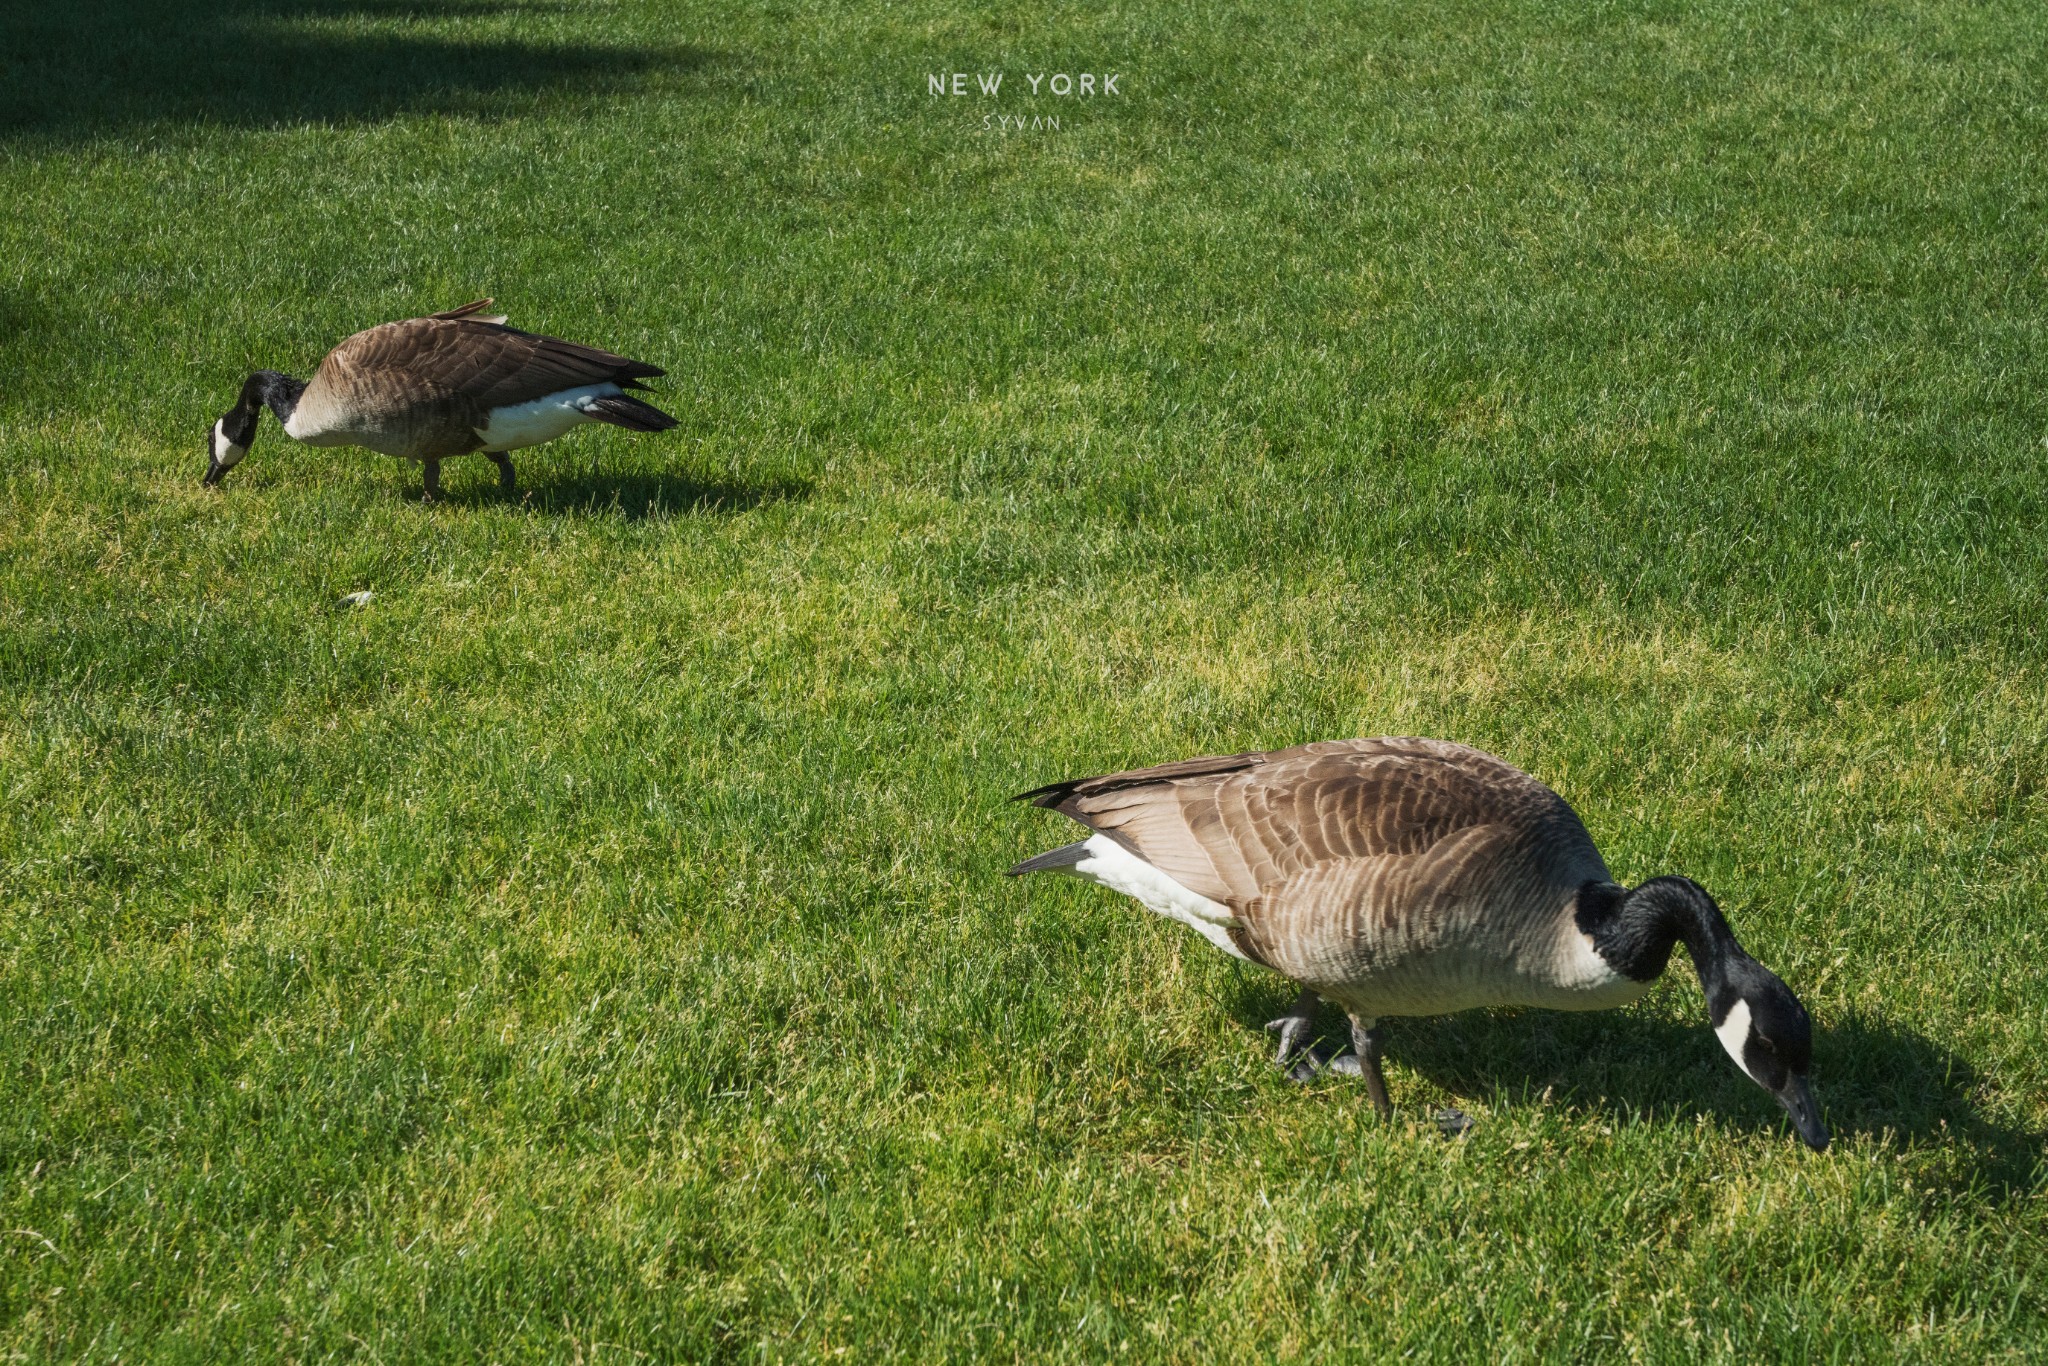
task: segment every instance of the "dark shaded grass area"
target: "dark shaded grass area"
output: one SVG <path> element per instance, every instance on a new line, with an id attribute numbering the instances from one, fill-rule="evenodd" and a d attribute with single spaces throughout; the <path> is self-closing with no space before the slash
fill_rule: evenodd
<path id="1" fill-rule="evenodd" d="M 549 14 L 565 19 L 571 7 L 482 3 L 422 4 L 404 0 L 227 0 L 223 3 L 130 3 L 125 0 L 87 0 L 62 6 L 13 6 L 0 19 L 0 138 L 82 140 L 178 127 L 256 127 L 385 119 L 409 113 L 503 114 L 519 102 L 628 88 L 649 70 L 689 73 L 712 59 L 710 53 L 683 45 L 656 49 L 582 41 L 499 36 L 512 28 L 546 28 Z"/>

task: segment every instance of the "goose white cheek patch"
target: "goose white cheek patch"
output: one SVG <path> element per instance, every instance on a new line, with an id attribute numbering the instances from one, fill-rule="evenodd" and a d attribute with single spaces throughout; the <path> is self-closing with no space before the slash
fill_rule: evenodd
<path id="1" fill-rule="evenodd" d="M 222 468 L 231 468 L 245 456 L 248 448 L 234 443 L 227 438 L 223 429 L 223 421 L 217 421 L 212 436 L 212 456 Z"/>
<path id="2" fill-rule="evenodd" d="M 1745 1075 L 1751 1075 L 1743 1057 L 1744 1048 L 1750 1035 L 1751 1015 L 1746 1002 L 1737 999 L 1724 1021 L 1714 1029 L 1721 1044 Z"/>

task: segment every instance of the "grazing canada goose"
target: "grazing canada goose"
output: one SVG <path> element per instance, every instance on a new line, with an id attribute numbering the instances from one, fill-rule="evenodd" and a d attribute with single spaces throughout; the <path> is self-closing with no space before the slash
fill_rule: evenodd
<path id="1" fill-rule="evenodd" d="M 1362 1075 L 1381 1115 L 1392 1113 L 1381 1067 L 1381 1018 L 1511 1004 L 1587 1011 L 1635 1001 L 1664 972 L 1674 942 L 1684 943 L 1698 972 L 1716 1035 L 1740 1069 L 1780 1100 L 1806 1144 L 1821 1151 L 1829 1141 L 1808 1085 L 1812 1028 L 1806 1010 L 1781 980 L 1743 951 L 1710 895 L 1685 877 L 1659 877 L 1630 890 L 1616 884 L 1575 811 L 1546 785 L 1495 757 L 1455 743 L 1415 737 L 1321 742 L 1280 751 L 1197 759 L 1040 787 L 1017 798 L 1067 815 L 1093 832 L 1088 838 L 1021 862 L 1009 875 L 1055 870 L 1109 887 L 1197 931 L 1225 952 L 1278 971 L 1304 988 L 1286 1016 L 1274 1022 L 1282 1068 L 1310 1036 L 1318 997 L 1336 1002 L 1349 1016 L 1354 1051 L 1333 1061 L 1333 1070 Z M 1311 1062 L 1289 1071 L 1299 1080 L 1313 1073 Z"/>
<path id="2" fill-rule="evenodd" d="M 492 300 L 484 299 L 427 317 L 391 322 L 354 334 L 330 350 L 309 382 L 267 369 L 248 376 L 236 405 L 213 425 L 205 486 L 216 486 L 247 453 L 256 433 L 260 406 L 267 405 L 293 439 L 315 446 L 359 446 L 423 464 L 426 498 L 438 497 L 441 459 L 481 451 L 497 465 L 503 490 L 514 488 L 514 472 L 507 451 L 545 443 L 588 421 L 604 422 L 637 431 L 661 431 L 677 426 L 675 419 L 625 390 L 644 388 L 639 379 L 663 376 L 664 370 L 604 350 L 509 328 L 503 317 L 482 315 Z"/>

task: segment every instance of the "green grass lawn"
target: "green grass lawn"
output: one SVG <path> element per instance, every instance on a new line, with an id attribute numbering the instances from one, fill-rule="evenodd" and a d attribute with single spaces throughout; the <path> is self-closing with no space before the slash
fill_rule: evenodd
<path id="1" fill-rule="evenodd" d="M 2048 12 L 2033 4 L 1342 3 L 908 6 L 85 0 L 0 16 L 0 1357 L 10 1361 L 1329 1360 L 1975 1361 L 2048 1357 L 2048 385 Z M 1607 1015 L 1487 1012 L 1389 1026 L 1390 1126 L 1351 1082 L 1286 1083 L 1261 1030 L 1290 988 L 1096 888 L 998 875 L 1073 829 L 1003 798 L 1044 781 L 1191 755 L 1384 732 L 1463 739 L 1540 774 L 1579 808 L 1618 876 L 1694 875 L 1817 1017 L 1815 1086 L 1838 1141 L 1816 1157 L 1719 1051 L 1684 963 L 1641 1005 Z M 668 436 L 586 431 L 519 459 L 525 499 L 501 500 L 483 459 L 450 464 L 444 503 L 422 507 L 417 466 L 262 436 L 220 494 L 201 490 L 206 430 L 251 367 L 306 373 L 343 334 L 487 294 L 521 324 L 664 363 Z M 1118 98 L 1032 98 L 1024 72 L 1121 72 Z M 1002 97 L 932 98 L 929 72 L 999 70 Z M 1061 116 L 1057 131 L 984 132 L 993 112 Z M 1428 1119 L 1450 1103 L 1478 1122 L 1450 1141 Z"/>

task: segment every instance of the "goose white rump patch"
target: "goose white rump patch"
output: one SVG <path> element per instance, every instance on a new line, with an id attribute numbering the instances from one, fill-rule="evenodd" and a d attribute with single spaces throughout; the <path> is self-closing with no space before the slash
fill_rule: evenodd
<path id="1" fill-rule="evenodd" d="M 1097 834 L 1085 841 L 1086 856 L 1063 871 L 1127 895 L 1158 914 L 1187 925 L 1233 957 L 1245 958 L 1226 931 L 1236 920 L 1224 906 L 1183 886 L 1109 837 Z"/>
<path id="2" fill-rule="evenodd" d="M 560 391 L 526 403 L 498 408 L 490 412 L 488 426 L 476 429 L 484 444 L 481 449 L 488 452 L 502 452 L 548 442 L 581 424 L 594 420 L 587 409 L 599 399 L 620 395 L 623 391 L 617 384 L 606 383 Z"/>

